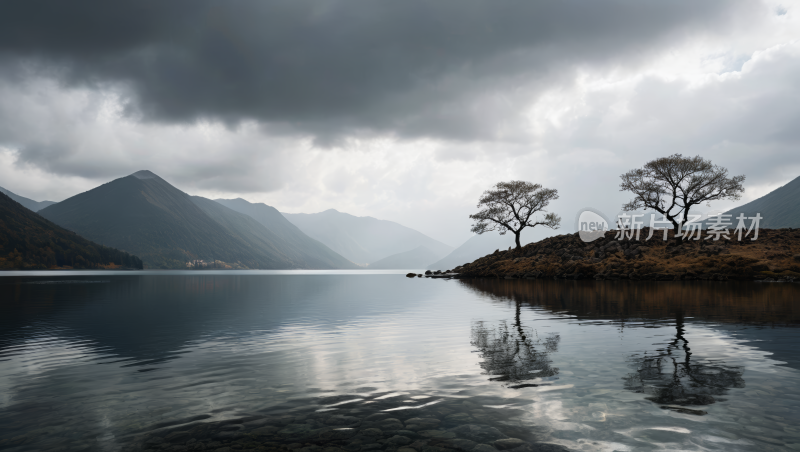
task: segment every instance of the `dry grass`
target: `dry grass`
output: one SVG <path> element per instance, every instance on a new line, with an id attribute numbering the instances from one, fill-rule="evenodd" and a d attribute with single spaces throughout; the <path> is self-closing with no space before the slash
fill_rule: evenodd
<path id="1" fill-rule="evenodd" d="M 757 240 L 737 241 L 735 236 L 731 236 L 732 240 L 719 240 L 686 241 L 675 239 L 671 231 L 667 241 L 661 240 L 619 242 L 625 245 L 644 245 L 648 249 L 636 256 L 626 256 L 622 250 L 605 252 L 601 259 L 594 258 L 598 245 L 613 242 L 614 232 L 607 233 L 605 238 L 593 244 L 585 244 L 573 234 L 552 237 L 537 243 L 526 245 L 523 249 L 497 252 L 454 270 L 469 276 L 490 277 L 521 276 L 534 273 L 548 277 L 568 275 L 585 278 L 597 275 L 609 275 L 613 278 L 649 279 L 673 277 L 677 279 L 755 279 L 769 277 L 792 277 L 800 279 L 800 230 L 782 229 L 776 230 L 762 229 Z M 552 254 L 553 250 L 565 250 L 564 255 L 575 256 L 571 259 Z"/>

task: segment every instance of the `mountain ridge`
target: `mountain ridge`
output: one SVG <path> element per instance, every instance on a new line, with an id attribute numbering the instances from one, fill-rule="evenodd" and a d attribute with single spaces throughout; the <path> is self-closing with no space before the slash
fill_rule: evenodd
<path id="1" fill-rule="evenodd" d="M 430 263 L 435 260 L 438 255 L 423 245 L 411 250 L 392 255 L 370 264 L 367 269 L 401 269 L 405 270 L 420 269 L 426 269 Z"/>
<path id="2" fill-rule="evenodd" d="M 441 258 L 452 251 L 452 247 L 427 236 L 420 232 L 389 220 L 381 220 L 370 217 L 359 217 L 332 209 L 312 214 L 280 212 L 281 214 L 307 235 L 348 259 L 360 265 L 370 264 L 393 255 L 410 251 L 423 244 Z"/>
<path id="3" fill-rule="evenodd" d="M 131 268 L 140 269 L 144 266 L 140 258 L 121 251 L 94 243 L 53 223 L 4 194 L 0 192 L 0 269 L 6 270 L 17 269 L 70 269 Z"/>
<path id="4" fill-rule="evenodd" d="M 746 217 L 754 217 L 758 212 L 762 217 L 760 228 L 800 228 L 800 176 L 786 184 L 759 198 L 725 212 L 726 216 L 730 214 L 734 229 L 736 225 L 736 218 L 740 213 L 744 213 Z"/>
<path id="5" fill-rule="evenodd" d="M 4 194 L 28 209 L 36 212 L 44 208 L 56 203 L 57 202 L 47 200 L 43 201 L 36 201 L 16 194 L 0 186 L 0 193 Z"/>
<path id="6" fill-rule="evenodd" d="M 329 265 L 347 269 L 355 269 L 359 267 L 322 243 L 308 236 L 288 220 L 275 208 L 263 203 L 251 203 L 241 198 L 234 199 L 217 199 L 213 201 L 241 214 L 248 216 L 266 228 L 282 242 L 292 245 L 294 249 L 303 250 L 292 256 L 296 259 L 310 260 L 318 265 Z"/>
<path id="7" fill-rule="evenodd" d="M 186 262 L 196 259 L 222 261 L 241 268 L 280 269 L 297 268 L 338 268 L 334 265 L 317 262 L 313 266 L 302 260 L 291 258 L 292 252 L 261 224 L 247 216 L 205 198 L 193 197 L 178 189 L 150 171 L 142 170 L 106 183 L 46 208 L 40 212 L 42 216 L 89 239 L 135 253 L 151 268 L 185 268 Z"/>

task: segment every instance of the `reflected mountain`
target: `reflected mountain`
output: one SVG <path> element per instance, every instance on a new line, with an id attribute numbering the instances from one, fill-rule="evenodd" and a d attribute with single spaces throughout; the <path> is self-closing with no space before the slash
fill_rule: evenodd
<path id="1" fill-rule="evenodd" d="M 723 363 L 703 363 L 691 360 L 692 353 L 685 335 L 684 320 L 682 313 L 679 313 L 676 319 L 676 331 L 674 339 L 663 349 L 658 350 L 656 354 L 648 354 L 632 357 L 631 362 L 635 371 L 626 377 L 625 388 L 634 392 L 647 394 L 647 399 L 659 404 L 686 406 L 712 404 L 718 401 L 716 397 L 726 394 L 729 388 L 745 388 L 745 382 L 742 376 L 744 371 L 743 367 L 727 366 Z M 706 414 L 698 410 L 684 410 L 674 407 L 664 407 L 690 414 Z"/>
<path id="2" fill-rule="evenodd" d="M 336 324 L 358 316 L 382 316 L 413 308 L 415 304 L 436 296 L 436 291 L 417 284 L 406 284 L 408 291 L 401 293 L 386 293 L 377 299 L 374 294 L 382 292 L 388 280 L 396 279 L 397 275 L 378 275 L 368 278 L 357 275 L 238 275 L 231 272 L 224 274 L 62 276 L 48 277 L 5 277 L 0 284 L 0 358 L 20 352 L 22 345 L 47 338 L 74 343 L 146 370 L 179 357 L 184 350 L 196 342 L 226 336 L 243 337 L 277 331 L 285 324 Z"/>
<path id="3" fill-rule="evenodd" d="M 515 389 L 534 386 L 539 384 L 519 384 L 524 381 L 555 376 L 558 372 L 558 368 L 551 367 L 551 361 L 548 355 L 557 351 L 560 338 L 557 334 L 550 334 L 543 339 L 539 338 L 536 331 L 522 326 L 520 316 L 520 303 L 517 303 L 515 321 L 511 328 L 505 320 L 494 326 L 489 326 L 486 322 L 478 321 L 473 324 L 471 345 L 477 349 L 483 361 L 479 364 L 486 374 L 496 376 L 489 380 L 514 383 L 508 387 Z"/>

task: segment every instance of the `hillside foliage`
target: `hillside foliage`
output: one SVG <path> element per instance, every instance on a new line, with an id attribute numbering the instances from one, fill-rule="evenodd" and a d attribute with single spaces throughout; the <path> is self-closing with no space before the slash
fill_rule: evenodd
<path id="1" fill-rule="evenodd" d="M 0 192 L 0 270 L 70 269 L 143 268 L 142 261 L 137 257 L 119 250 L 94 243 L 58 226 L 23 206 Z"/>

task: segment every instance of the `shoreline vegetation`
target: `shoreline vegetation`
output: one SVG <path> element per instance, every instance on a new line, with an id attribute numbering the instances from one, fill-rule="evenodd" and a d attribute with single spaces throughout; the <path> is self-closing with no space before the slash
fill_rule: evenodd
<path id="1" fill-rule="evenodd" d="M 426 277 L 467 279 L 478 278 L 511 279 L 566 279 L 678 281 L 685 280 L 788 282 L 800 281 L 800 228 L 761 229 L 757 240 L 753 241 L 748 237 L 739 242 L 733 234 L 730 240 L 684 240 L 669 231 L 667 240 L 662 240 L 662 231 L 657 231 L 651 240 L 615 239 L 616 231 L 608 231 L 600 238 L 588 243 L 582 241 L 577 233 L 559 235 L 528 244 L 518 249 L 500 250 L 469 263 L 444 271 L 426 272 Z M 642 228 L 640 238 L 649 236 L 649 228 Z M 410 272 L 407 277 L 421 276 Z"/>

